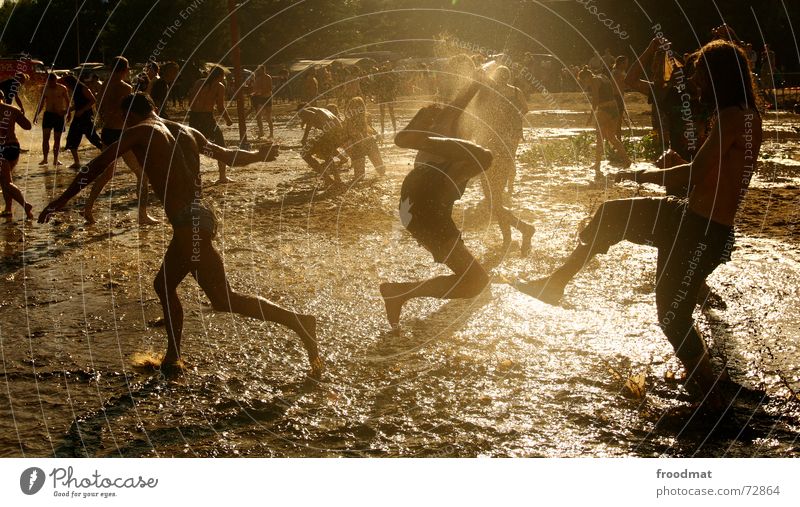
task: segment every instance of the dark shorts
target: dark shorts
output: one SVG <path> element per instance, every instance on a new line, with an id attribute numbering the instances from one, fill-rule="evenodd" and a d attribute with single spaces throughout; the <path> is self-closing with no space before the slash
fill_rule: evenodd
<path id="1" fill-rule="evenodd" d="M 202 230 L 208 232 L 212 238 L 216 236 L 218 227 L 216 216 L 210 208 L 201 204 L 193 203 L 186 207 L 175 216 L 169 219 L 174 229 L 181 228 L 191 228 L 193 232 Z"/>
<path id="2" fill-rule="evenodd" d="M 44 112 L 42 124 L 42 129 L 52 129 L 59 133 L 64 131 L 65 121 L 65 117 L 56 113 L 50 112 Z"/>
<path id="3" fill-rule="evenodd" d="M 257 95 L 251 95 L 251 104 L 253 108 L 261 109 L 262 107 L 265 109 L 272 109 L 272 96 L 268 97 Z"/>
<path id="4" fill-rule="evenodd" d="M 193 112 L 189 111 L 189 126 L 197 130 L 213 143 L 225 147 L 225 142 L 224 137 L 222 132 L 214 117 L 213 113 L 209 112 Z"/>
<path id="5" fill-rule="evenodd" d="M 8 143 L 10 144 L 0 145 L 0 160 L 5 160 L 10 162 L 14 162 L 19 159 L 20 151 L 20 145 L 16 143 Z"/>
<path id="6" fill-rule="evenodd" d="M 101 140 L 94 128 L 94 117 L 91 112 L 87 112 L 78 117 L 73 119 L 69 127 L 66 138 L 66 144 L 65 148 L 68 150 L 77 150 L 81 142 L 83 136 L 86 136 L 90 143 L 99 149 L 102 149 L 103 145 Z"/>
<path id="7" fill-rule="evenodd" d="M 338 155 L 338 149 L 343 146 L 345 142 L 343 132 L 337 128 L 325 130 L 321 135 L 308 141 L 301 151 L 301 156 L 315 156 L 325 160 L 330 159 Z"/>
<path id="8" fill-rule="evenodd" d="M 461 234 L 451 216 L 438 213 L 427 213 L 419 211 L 405 227 L 416 241 L 420 245 L 431 253 L 436 263 L 445 263 L 450 254 L 458 247 L 464 245 Z"/>
<path id="9" fill-rule="evenodd" d="M 122 129 L 117 129 L 103 128 L 100 135 L 103 146 L 107 147 L 116 142 L 120 139 L 122 133 Z"/>

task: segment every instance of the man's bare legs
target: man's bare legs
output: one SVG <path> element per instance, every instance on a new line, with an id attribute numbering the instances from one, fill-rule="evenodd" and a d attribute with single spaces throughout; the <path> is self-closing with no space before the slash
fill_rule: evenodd
<path id="1" fill-rule="evenodd" d="M 39 163 L 39 165 L 47 165 L 48 161 L 49 149 L 50 134 L 52 129 L 44 129 L 43 127 L 42 132 L 43 139 L 42 144 L 43 159 Z"/>
<path id="2" fill-rule="evenodd" d="M 535 227 L 521 220 L 504 205 L 504 191 L 508 178 L 507 174 L 514 165 L 514 161 L 505 157 L 497 157 L 493 162 L 492 166 L 481 181 L 485 199 L 489 206 L 492 215 L 498 222 L 503 238 L 503 250 L 506 251 L 510 245 L 512 240 L 511 231 L 512 227 L 520 231 L 522 235 L 521 244 L 521 256 L 527 256 L 531 249 L 532 236 L 535 232 Z"/>
<path id="3" fill-rule="evenodd" d="M 443 299 L 459 299 L 476 297 L 489 284 L 489 277 L 483 268 L 462 243 L 458 242 L 444 263 L 453 271 L 453 275 L 441 276 L 422 281 L 394 283 L 384 283 L 380 285 L 380 291 L 384 302 L 388 320 L 393 329 L 397 330 L 403 305 L 408 301 L 415 298 L 428 297 Z"/>
<path id="4" fill-rule="evenodd" d="M 381 103 L 379 107 L 380 111 L 381 125 L 381 136 L 383 137 L 385 133 L 385 114 L 387 108 L 388 110 L 393 127 L 393 131 L 396 135 L 397 131 L 395 114 L 393 104 L 389 103 Z"/>
<path id="5" fill-rule="evenodd" d="M 583 244 L 579 244 L 566 261 L 549 276 L 529 282 L 519 282 L 514 285 L 520 291 L 549 304 L 557 304 L 563 295 L 566 286 L 572 279 L 591 259 L 594 255 L 589 246 Z"/>
<path id="6" fill-rule="evenodd" d="M 147 214 L 147 202 L 148 180 L 132 153 L 126 153 L 122 157 L 125 162 L 128 166 L 133 171 L 137 178 L 138 219 L 140 224 L 145 225 L 149 225 L 158 223 L 158 221 Z M 116 161 L 95 181 L 85 205 L 83 215 L 87 222 L 91 224 L 95 222 L 93 214 L 93 207 L 95 202 L 105 186 L 114 176 L 116 168 Z"/>
<path id="7" fill-rule="evenodd" d="M 60 147 L 60 143 L 62 132 L 60 131 L 54 131 L 53 154 L 53 165 L 55 166 L 64 165 L 59 161 Z"/>
<path id="8" fill-rule="evenodd" d="M 607 139 L 612 146 L 623 159 L 623 167 L 626 168 L 631 165 L 631 161 L 625 150 L 624 146 L 617 136 L 615 131 L 616 127 L 615 120 L 612 116 L 602 111 L 596 111 L 596 120 L 597 124 L 596 137 L 595 163 L 593 167 L 596 177 L 602 177 L 603 175 L 600 169 L 602 160 L 605 155 L 605 150 L 604 141 Z"/>
<path id="9" fill-rule="evenodd" d="M 11 217 L 12 205 L 13 201 L 17 201 L 23 208 L 26 214 L 26 219 L 33 219 L 32 209 L 32 205 L 26 201 L 20 189 L 13 183 L 11 174 L 17 161 L 12 162 L 5 160 L 0 160 L 0 186 L 4 195 L 5 208 L 2 214 Z"/>
<path id="10" fill-rule="evenodd" d="M 153 283 L 162 305 L 168 337 L 167 350 L 161 364 L 168 367 L 178 365 L 180 360 L 180 349 L 183 321 L 183 310 L 176 291 L 177 287 L 190 271 L 209 299 L 215 310 L 235 313 L 264 321 L 277 323 L 285 326 L 294 331 L 300 338 L 309 358 L 312 378 L 320 378 L 323 370 L 323 364 L 319 354 L 316 333 L 316 318 L 310 315 L 299 314 L 280 307 L 263 298 L 241 294 L 232 290 L 227 279 L 222 259 L 214 247 L 207 232 L 201 230 L 199 245 L 193 239 L 192 227 L 185 227 L 175 231 L 175 235 L 167 250 L 163 263 Z"/>

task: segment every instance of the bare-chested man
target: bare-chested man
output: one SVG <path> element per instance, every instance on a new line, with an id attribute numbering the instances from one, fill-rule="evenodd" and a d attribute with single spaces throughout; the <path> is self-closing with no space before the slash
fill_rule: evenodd
<path id="1" fill-rule="evenodd" d="M 64 129 L 70 101 L 68 89 L 63 85 L 59 83 L 55 74 L 49 73 L 43 92 L 32 122 L 37 125 L 38 116 L 44 106 L 44 112 L 42 124 L 43 139 L 42 144 L 43 158 L 39 165 L 47 165 L 48 161 L 50 135 L 53 131 L 53 166 L 63 165 L 58 159 L 60 147 L 61 135 Z"/>
<path id="2" fill-rule="evenodd" d="M 262 298 L 238 293 L 232 290 L 227 279 L 222 259 L 212 243 L 218 226 L 213 210 L 203 205 L 200 172 L 200 152 L 233 166 L 241 166 L 257 162 L 275 160 L 278 151 L 270 145 L 257 152 L 227 149 L 210 142 L 198 131 L 180 124 L 159 118 L 155 113 L 152 101 L 145 94 L 135 94 L 124 99 L 122 106 L 129 116 L 127 127 L 119 140 L 82 168 L 73 182 L 61 196 L 46 207 L 39 217 L 41 223 L 47 222 L 54 213 L 64 208 L 70 199 L 102 173 L 105 167 L 121 154 L 130 151 L 135 155 L 148 175 L 154 190 L 164 204 L 165 210 L 174 232 L 154 284 L 163 308 L 168 341 L 166 353 L 161 362 L 162 368 L 182 367 L 180 350 L 183 322 L 183 311 L 176 289 L 188 273 L 195 278 L 217 311 L 227 311 L 286 326 L 298 334 L 308 354 L 312 377 L 320 378 L 323 367 L 316 342 L 316 319 L 312 316 L 295 313 L 277 306 Z"/>
<path id="3" fill-rule="evenodd" d="M 474 82 L 449 105 L 435 104 L 422 108 L 402 131 L 395 138 L 396 145 L 402 148 L 418 150 L 413 168 L 405 178 L 401 189 L 400 214 L 401 222 L 415 240 L 432 254 L 435 262 L 447 265 L 454 274 L 421 281 L 384 283 L 379 286 L 384 301 L 388 320 L 394 331 L 398 332 L 402 306 L 412 298 L 429 297 L 444 299 L 469 298 L 477 296 L 489 282 L 488 274 L 465 246 L 460 232 L 451 215 L 455 201 L 461 198 L 469 180 L 487 169 L 493 160 L 491 152 L 471 142 L 451 137 L 458 131 L 459 117 L 483 84 Z"/>
<path id="4" fill-rule="evenodd" d="M 214 118 L 214 110 L 218 111 L 229 127 L 233 123 L 226 108 L 225 95 L 226 88 L 224 82 L 227 71 L 222 67 L 216 65 L 211 67 L 206 78 L 197 80 L 189 94 L 190 105 L 189 110 L 189 125 L 217 145 L 225 147 L 225 142 L 222 131 Z M 218 161 L 219 177 L 216 184 L 224 184 L 232 181 L 226 175 L 226 164 L 222 161 Z"/>
<path id="5" fill-rule="evenodd" d="M 313 107 L 306 107 L 298 111 L 299 118 L 305 125 L 305 130 L 301 142 L 303 146 L 302 159 L 330 185 L 341 185 L 341 181 L 338 168 L 345 163 L 345 159 L 338 150 L 346 143 L 343 124 L 336 114 L 325 108 Z M 309 135 L 312 129 L 318 129 L 321 133 L 309 141 Z M 322 162 L 316 159 L 320 158 Z"/>
<path id="6" fill-rule="evenodd" d="M 690 387 L 696 386 L 708 408 L 723 409 L 724 398 L 719 391 L 705 342 L 695 327 L 692 315 L 700 288 L 717 266 L 728 259 L 734 244 L 734 221 L 755 170 L 762 139 L 762 122 L 757 107 L 752 76 L 743 49 L 728 42 L 717 40 L 700 49 L 694 79 L 699 88 L 703 102 L 716 109 L 714 126 L 692 162 L 670 168 L 619 172 L 616 178 L 671 186 L 692 184 L 688 200 L 671 197 L 623 199 L 608 201 L 601 205 L 588 225 L 580 234 L 580 243 L 563 265 L 548 277 L 531 282 L 517 284 L 518 289 L 553 305 L 561 298 L 568 283 L 597 253 L 606 253 L 611 246 L 623 240 L 657 246 L 656 301 L 659 324 L 685 368 Z"/>
<path id="7" fill-rule="evenodd" d="M 66 75 L 59 80 L 71 91 L 72 99 L 71 113 L 72 117 L 66 139 L 66 148 L 71 154 L 73 158 L 73 163 L 69 168 L 76 169 L 80 167 L 78 149 L 83 137 L 87 138 L 91 144 L 99 149 L 103 147 L 102 141 L 94 128 L 94 106 L 97 100 L 89 87 L 82 83 L 74 76 Z"/>
<path id="8" fill-rule="evenodd" d="M 12 182 L 12 172 L 17 163 L 20 152 L 20 145 L 15 133 L 15 128 L 18 124 L 23 130 L 29 130 L 33 127 L 22 111 L 13 106 L 0 102 L 0 184 L 2 189 L 5 206 L 0 216 L 11 218 L 12 214 L 12 202 L 16 201 L 23 206 L 27 219 L 33 219 L 32 207 L 25 199 L 20 189 Z M 0 100 L 4 96 L 0 91 Z"/>
<path id="9" fill-rule="evenodd" d="M 251 104 L 256 116 L 259 138 L 263 138 L 263 120 L 266 119 L 269 127 L 269 137 L 273 138 L 274 132 L 272 106 L 273 96 L 273 86 L 272 77 L 266 72 L 266 68 L 260 64 L 253 74 L 253 85 L 251 97 Z"/>
<path id="10" fill-rule="evenodd" d="M 124 57 L 118 56 L 113 59 L 111 75 L 100 93 L 100 100 L 98 111 L 103 126 L 100 137 L 104 146 L 110 146 L 118 140 L 124 127 L 126 113 L 120 109 L 121 101 L 132 92 L 132 87 L 124 80 L 128 78 L 130 69 L 128 62 Z M 121 154 L 124 161 L 137 177 L 138 218 L 141 225 L 152 224 L 159 222 L 147 214 L 147 175 L 143 172 L 136 159 L 129 153 Z M 93 207 L 95 202 L 105 186 L 113 177 L 116 169 L 115 162 L 99 177 L 92 188 L 85 205 L 83 215 L 88 223 L 94 223 Z"/>

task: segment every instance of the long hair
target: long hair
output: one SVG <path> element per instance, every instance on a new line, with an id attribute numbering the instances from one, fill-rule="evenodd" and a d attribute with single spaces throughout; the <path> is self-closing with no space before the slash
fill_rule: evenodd
<path id="1" fill-rule="evenodd" d="M 697 71 L 705 71 L 708 77 L 706 87 L 703 91 L 703 101 L 714 106 L 719 110 L 734 106 L 759 110 L 760 102 L 756 93 L 757 87 L 746 54 L 742 48 L 730 42 L 721 40 L 715 40 L 702 47 L 696 54 L 695 67 Z"/>

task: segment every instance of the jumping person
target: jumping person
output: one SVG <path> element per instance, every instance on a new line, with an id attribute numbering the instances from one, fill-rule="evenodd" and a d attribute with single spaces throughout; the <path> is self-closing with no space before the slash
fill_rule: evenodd
<path id="1" fill-rule="evenodd" d="M 126 58 L 117 55 L 113 60 L 111 77 L 105 83 L 102 91 L 98 110 L 103 126 L 100 136 L 104 147 L 112 145 L 118 140 L 126 121 L 125 114 L 120 108 L 123 99 L 129 95 L 133 90 L 132 86 L 125 81 L 129 75 L 130 67 Z M 122 157 L 126 164 L 135 173 L 137 181 L 138 219 L 140 224 L 147 225 L 159 222 L 147 214 L 147 174 L 143 172 L 136 159 L 132 154 L 124 153 Z M 89 225 L 94 223 L 93 206 L 106 184 L 113 178 L 116 168 L 115 162 L 96 180 L 84 207 L 83 215 Z"/>
<path id="2" fill-rule="evenodd" d="M 53 166 L 63 165 L 58 159 L 60 147 L 61 135 L 64 129 L 70 101 L 67 87 L 59 83 L 55 74 L 49 73 L 43 92 L 32 122 L 37 125 L 38 116 L 44 106 L 44 110 L 42 125 L 43 139 L 42 144 L 43 158 L 39 165 L 47 165 L 48 161 L 50 135 L 53 131 Z"/>
<path id="3" fill-rule="evenodd" d="M 20 151 L 20 146 L 15 133 L 15 128 L 18 124 L 23 130 L 30 130 L 32 127 L 30 122 L 21 110 L 5 103 L 0 103 L 0 180 L 5 206 L 0 216 L 11 218 L 13 201 L 17 201 L 23 208 L 27 219 L 33 219 L 32 206 L 25 199 L 21 191 L 12 181 L 12 172 L 18 162 Z M 4 96 L 0 91 L 0 97 Z"/>
<path id="4" fill-rule="evenodd" d="M 69 168 L 76 169 L 80 167 L 80 162 L 78 154 L 78 149 L 84 135 L 98 150 L 103 148 L 102 140 L 95 130 L 94 123 L 94 107 L 96 99 L 92 91 L 87 86 L 71 75 L 65 75 L 59 81 L 71 91 L 72 101 L 71 109 L 72 119 L 67 133 L 65 150 L 69 150 L 73 158 L 73 163 Z"/>
<path id="5" fill-rule="evenodd" d="M 189 126 L 197 130 L 214 143 L 220 146 L 226 146 L 222 131 L 214 118 L 214 109 L 218 111 L 228 126 L 233 124 L 225 105 L 225 87 L 224 80 L 227 72 L 223 67 L 215 65 L 209 70 L 207 78 L 197 80 L 189 95 L 190 99 L 189 114 Z M 233 182 L 226 176 L 226 166 L 223 161 L 218 161 L 219 177 L 216 183 L 223 184 Z"/>
<path id="6" fill-rule="evenodd" d="M 756 101 L 754 79 L 742 49 L 728 42 L 719 40 L 710 43 L 699 50 L 694 79 L 700 89 L 701 100 L 716 107 L 715 122 L 706 140 L 691 163 L 669 168 L 619 172 L 616 178 L 667 185 L 693 185 L 688 199 L 664 198 L 635 198 L 608 201 L 601 205 L 586 228 L 580 234 L 580 243 L 563 265 L 548 277 L 531 282 L 518 284 L 518 289 L 553 305 L 561 298 L 568 283 L 597 253 L 606 253 L 610 246 L 624 240 L 657 247 L 656 300 L 659 324 L 685 368 L 690 384 L 699 387 L 709 408 L 722 409 L 724 400 L 718 389 L 705 342 L 695 327 L 692 315 L 700 288 L 717 266 L 728 259 L 733 246 L 735 217 L 748 188 L 757 161 L 762 138 L 762 124 Z"/>
<path id="7" fill-rule="evenodd" d="M 222 259 L 212 242 L 217 230 L 217 220 L 212 210 L 203 204 L 199 156 L 201 152 L 232 166 L 242 166 L 257 162 L 275 160 L 278 151 L 270 145 L 256 152 L 224 148 L 208 141 L 201 133 L 183 125 L 159 118 L 155 113 L 152 101 L 145 94 L 135 94 L 123 99 L 122 108 L 128 116 L 128 124 L 120 139 L 83 167 L 64 193 L 46 207 L 39 217 L 39 222 L 44 223 L 60 210 L 122 153 L 132 152 L 140 162 L 156 193 L 164 204 L 166 214 L 173 227 L 173 236 L 153 285 L 162 305 L 168 341 L 161 368 L 181 368 L 181 342 L 183 322 L 183 311 L 176 289 L 187 274 L 192 274 L 210 300 L 215 310 L 231 312 L 286 326 L 298 334 L 309 357 L 312 378 L 320 378 L 323 368 L 316 341 L 316 319 L 312 316 L 288 311 L 262 298 L 241 294 L 232 290 L 228 281 Z"/>
<path id="8" fill-rule="evenodd" d="M 451 216 L 454 202 L 462 197 L 469 180 L 486 170 L 492 162 L 491 152 L 469 141 L 451 137 L 458 129 L 457 123 L 463 111 L 483 84 L 476 80 L 449 105 L 434 104 L 422 108 L 402 131 L 397 134 L 394 142 L 401 148 L 418 150 L 413 168 L 405 178 L 401 188 L 400 214 L 403 225 L 417 242 L 432 254 L 435 262 L 445 264 L 453 271 L 452 275 L 421 281 L 381 284 L 380 289 L 389 322 L 395 332 L 399 330 L 399 322 L 403 305 L 412 298 L 429 297 L 444 299 L 477 297 L 490 281 L 484 269 L 467 249 L 461 238 L 461 233 Z"/>

